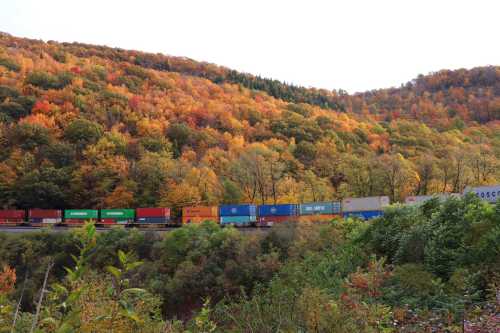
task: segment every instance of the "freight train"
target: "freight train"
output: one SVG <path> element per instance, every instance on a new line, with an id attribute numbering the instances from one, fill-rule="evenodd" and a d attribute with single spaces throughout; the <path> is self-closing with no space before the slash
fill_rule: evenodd
<path id="1" fill-rule="evenodd" d="M 124 225 L 129 226 L 144 226 L 151 225 L 161 227 L 176 226 L 192 223 L 198 223 L 208 220 L 216 222 L 223 225 L 267 227 L 277 223 L 295 221 L 299 222 L 304 221 L 327 221 L 337 218 L 343 218 L 354 217 L 366 220 L 382 216 L 385 208 L 391 204 L 387 195 L 361 198 L 347 198 L 339 202 L 319 202 L 295 204 L 260 205 L 244 204 L 213 206 L 195 206 L 182 208 L 181 215 L 177 218 L 172 217 L 170 208 L 103 209 L 67 209 L 63 210 L 41 209 L 17 210 L 0 210 L 0 226 L 15 225 L 37 226 L 50 225 L 75 226 L 81 225 L 88 221 L 94 222 L 100 226 Z M 500 185 L 471 188 L 466 188 L 464 193 L 472 192 L 482 199 L 493 203 L 500 198 Z M 406 198 L 405 204 L 420 204 L 434 197 L 443 200 L 449 197 L 460 197 L 461 194 L 451 193 L 453 194 L 439 194 L 431 196 L 413 196 Z"/>

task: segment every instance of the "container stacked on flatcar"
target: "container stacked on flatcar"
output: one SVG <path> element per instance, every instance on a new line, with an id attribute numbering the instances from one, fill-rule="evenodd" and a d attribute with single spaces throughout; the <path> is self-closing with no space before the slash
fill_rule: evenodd
<path id="1" fill-rule="evenodd" d="M 22 224 L 25 222 L 25 218 L 26 212 L 23 210 L 0 210 L 0 224 L 6 224 L 17 225 Z"/>
<path id="2" fill-rule="evenodd" d="M 375 197 L 355 198 L 347 198 L 342 201 L 342 213 L 344 217 L 357 217 L 365 220 L 378 217 L 383 215 L 383 209 L 389 205 L 390 203 L 389 197 L 385 196 L 373 196 Z"/>
<path id="3" fill-rule="evenodd" d="M 298 208 L 296 204 L 279 204 L 275 205 L 262 205 L 258 206 L 258 226 L 271 226 L 276 223 L 279 223 L 295 221 L 297 220 L 297 215 Z"/>
<path id="4" fill-rule="evenodd" d="M 219 207 L 220 223 L 222 225 L 247 226 L 254 225 L 257 221 L 257 206 L 250 204 L 241 204 L 237 205 L 223 205 Z"/>
<path id="5" fill-rule="evenodd" d="M 329 221 L 333 219 L 338 218 L 341 214 L 341 202 L 314 202 L 312 203 L 307 203 L 299 204 L 299 210 L 298 208 L 299 215 L 298 219 L 300 222 L 304 222 L 308 221 L 312 222 L 321 221 Z"/>
<path id="6" fill-rule="evenodd" d="M 139 224 L 170 224 L 170 220 L 171 214 L 170 208 L 136 208 L 136 222 Z"/>
<path id="7" fill-rule="evenodd" d="M 440 193 L 442 194 L 424 195 L 414 196 L 410 196 L 406 197 L 405 202 L 405 204 L 410 205 L 418 205 L 422 204 L 431 199 L 436 198 L 440 200 L 441 201 L 443 201 L 451 197 L 460 197 L 460 194 L 456 193 Z"/>
<path id="8" fill-rule="evenodd" d="M 135 219 L 135 209 L 100 209 L 100 219 L 101 217 L 100 223 L 104 225 L 125 224 L 134 223 Z"/>
<path id="9" fill-rule="evenodd" d="M 85 223 L 85 221 L 97 222 L 98 218 L 98 210 L 88 209 L 70 209 L 64 211 L 64 223 L 70 225 L 80 225 Z"/>
<path id="10" fill-rule="evenodd" d="M 62 210 L 42 209 L 30 209 L 28 212 L 28 222 L 32 225 L 38 225 L 57 224 L 62 222 Z"/>
<path id="11" fill-rule="evenodd" d="M 479 198 L 485 201 L 487 201 L 491 203 L 496 203 L 500 198 L 500 185 L 494 185 L 492 186 L 468 187 L 464 190 L 464 194 L 471 192 L 475 193 Z"/>
<path id="12" fill-rule="evenodd" d="M 191 207 L 186 207 L 182 208 L 182 224 L 193 223 L 200 223 L 208 220 L 210 221 L 219 222 L 219 211 L 218 206 L 195 206 Z"/>

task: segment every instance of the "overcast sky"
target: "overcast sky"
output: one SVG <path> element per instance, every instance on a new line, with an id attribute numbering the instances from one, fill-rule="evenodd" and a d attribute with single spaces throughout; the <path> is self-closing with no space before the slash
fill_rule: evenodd
<path id="1" fill-rule="evenodd" d="M 344 89 L 350 92 L 397 86 L 423 74 L 442 69 L 468 68 L 487 65 L 500 65 L 500 0 L 465 0 L 347 0 L 343 1 L 323 0 L 284 1 L 272 0 L 199 0 L 140 0 L 87 0 L 83 1 L 61 0 L 0 0 L 0 30 L 21 37 L 71 42 L 75 41 L 189 57 L 292 83 L 329 89 Z"/>

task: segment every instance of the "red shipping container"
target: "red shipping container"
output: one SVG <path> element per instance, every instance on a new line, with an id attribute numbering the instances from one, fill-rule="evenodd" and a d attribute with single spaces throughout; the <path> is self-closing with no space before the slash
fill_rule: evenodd
<path id="1" fill-rule="evenodd" d="M 296 221 L 298 217 L 296 216 L 262 216 L 258 218 L 259 222 L 279 222 Z"/>
<path id="2" fill-rule="evenodd" d="M 142 217 L 170 217 L 170 208 L 137 208 L 136 211 L 136 216 L 137 218 Z"/>
<path id="3" fill-rule="evenodd" d="M 25 211 L 23 210 L 0 210 L 0 219 L 24 219 L 25 217 Z"/>
<path id="4" fill-rule="evenodd" d="M 29 212 L 29 218 L 61 218 L 62 216 L 62 211 L 60 210 L 37 209 L 30 209 Z"/>
<path id="5" fill-rule="evenodd" d="M 111 219 L 107 218 L 109 219 L 101 219 L 100 223 L 103 224 L 117 224 L 117 223 L 116 219 Z"/>

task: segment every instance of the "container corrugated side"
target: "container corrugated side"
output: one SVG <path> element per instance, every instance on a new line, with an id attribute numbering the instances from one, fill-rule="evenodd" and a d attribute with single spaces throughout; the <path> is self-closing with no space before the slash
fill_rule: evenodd
<path id="1" fill-rule="evenodd" d="M 139 223 L 149 224 L 147 223 L 155 224 L 162 224 L 171 222 L 169 217 L 138 217 L 137 220 L 138 224 Z"/>
<path id="2" fill-rule="evenodd" d="M 299 205 L 299 215 L 305 215 L 326 214 L 330 215 L 335 214 L 339 214 L 341 211 L 341 202 L 314 202 L 312 203 L 304 203 Z"/>
<path id="3" fill-rule="evenodd" d="M 298 218 L 298 216 L 259 216 L 257 221 L 257 225 L 260 226 L 271 226 L 275 224 L 283 223 L 288 222 L 296 222 Z"/>
<path id="4" fill-rule="evenodd" d="M 493 203 L 495 203 L 499 198 L 500 200 L 500 185 L 494 185 L 492 186 L 468 187 L 464 190 L 464 194 L 471 192 L 475 193 L 480 199 Z"/>
<path id="5" fill-rule="evenodd" d="M 344 212 L 343 215 L 344 218 L 349 218 L 349 217 L 362 219 L 367 220 L 383 216 L 383 211 L 360 211 L 356 212 Z"/>
<path id="6" fill-rule="evenodd" d="M 64 213 L 64 218 L 67 219 L 97 219 L 98 217 L 98 210 L 82 209 L 72 209 L 70 210 L 65 210 Z"/>
<path id="7" fill-rule="evenodd" d="M 194 206 L 190 207 L 186 207 L 182 208 L 182 214 L 183 216 L 196 217 L 196 216 L 203 217 L 216 217 L 219 215 L 219 211 L 218 206 Z"/>
<path id="8" fill-rule="evenodd" d="M 158 208 L 154 207 L 156 208 L 137 208 L 136 211 L 136 217 L 140 218 L 145 217 L 159 217 L 157 218 L 166 217 L 170 217 L 171 211 L 170 213 L 170 208 Z"/>
<path id="9" fill-rule="evenodd" d="M 60 223 L 62 222 L 62 218 L 30 218 L 29 221 L 30 223 L 35 224 L 55 224 Z"/>
<path id="10" fill-rule="evenodd" d="M 258 206 L 258 216 L 296 216 L 297 214 L 298 209 L 296 204 L 280 204 L 276 205 L 262 205 Z"/>
<path id="11" fill-rule="evenodd" d="M 201 223 L 207 221 L 211 221 L 217 223 L 219 223 L 219 218 L 215 216 L 210 217 L 204 216 L 182 216 L 182 223 L 185 224 L 193 223 L 194 224 Z"/>
<path id="12" fill-rule="evenodd" d="M 418 204 L 423 203 L 431 199 L 436 198 L 440 200 L 441 201 L 443 201 L 451 197 L 460 197 L 460 195 L 456 193 L 439 193 L 441 194 L 426 195 L 412 196 L 408 196 L 405 200 L 405 204 L 411 205 L 414 204 Z"/>
<path id="13" fill-rule="evenodd" d="M 62 216 L 62 212 L 61 210 L 43 209 L 30 209 L 28 212 L 28 217 L 31 218 L 61 218 Z"/>
<path id="14" fill-rule="evenodd" d="M 0 219 L 24 219 L 26 214 L 24 210 L 0 210 Z"/>
<path id="15" fill-rule="evenodd" d="M 104 209 L 100 210 L 101 218 L 106 219 L 134 219 L 135 217 L 135 210 L 133 209 Z"/>
<path id="16" fill-rule="evenodd" d="M 342 201 L 342 212 L 350 212 L 371 211 L 376 211 L 381 210 L 390 204 L 389 197 L 385 196 L 374 196 L 376 197 L 353 198 L 347 198 Z"/>
<path id="17" fill-rule="evenodd" d="M 256 205 L 248 204 L 241 204 L 237 205 L 223 205 L 219 206 L 219 215 L 222 216 L 256 216 L 257 213 L 257 209 Z"/>
<path id="18" fill-rule="evenodd" d="M 221 216 L 220 219 L 220 224 L 223 225 L 249 225 L 254 223 L 258 220 L 256 216 Z"/>

